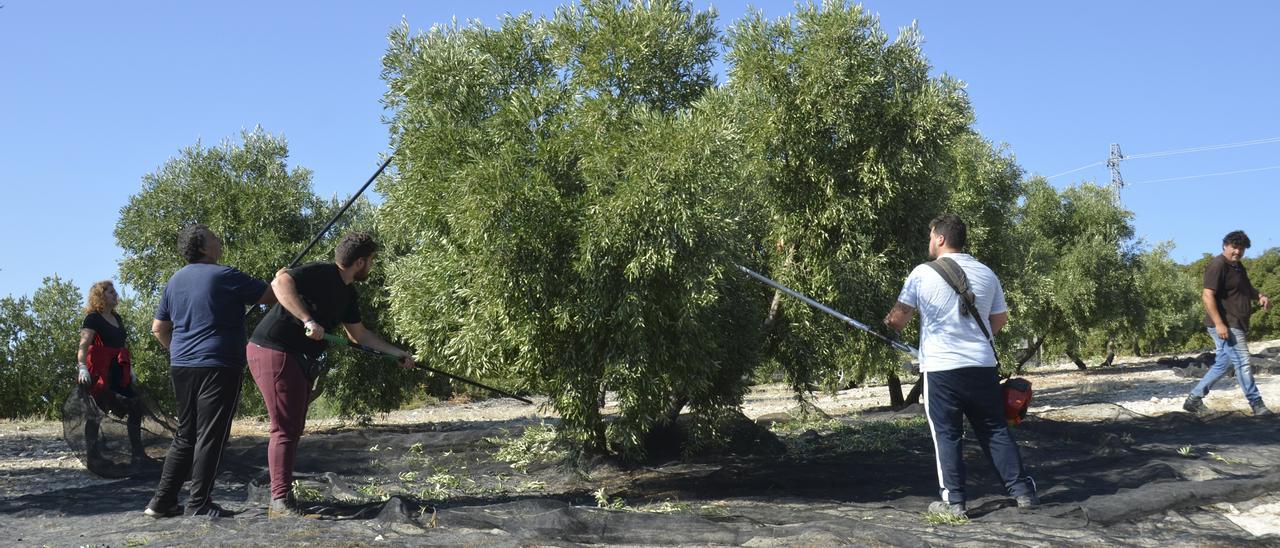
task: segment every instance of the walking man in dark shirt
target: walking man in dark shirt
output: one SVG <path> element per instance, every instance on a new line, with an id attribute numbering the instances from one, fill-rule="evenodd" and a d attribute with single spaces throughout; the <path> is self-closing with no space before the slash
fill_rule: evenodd
<path id="1" fill-rule="evenodd" d="M 297 445 L 304 429 L 317 359 L 328 346 L 322 337 L 341 326 L 350 340 L 400 358 L 402 367 L 413 368 L 415 363 L 410 353 L 389 344 L 362 325 L 354 282 L 367 280 L 376 256 L 377 244 L 367 233 L 353 233 L 346 235 L 336 248 L 334 262 L 316 262 L 278 273 L 272 284 L 279 301 L 256 328 L 247 347 L 249 368 L 262 395 L 270 418 L 270 435 L 268 455 L 272 500 L 268 509 L 269 517 L 301 514 L 292 494 L 292 478 Z"/>
<path id="2" fill-rule="evenodd" d="M 1202 300 L 1206 310 L 1205 325 L 1216 346 L 1216 359 L 1214 364 L 1192 391 L 1184 403 L 1184 409 L 1193 413 L 1205 412 L 1207 408 L 1202 401 L 1214 384 L 1233 366 L 1242 391 L 1247 399 L 1255 416 L 1265 416 L 1273 414 L 1265 405 L 1256 386 L 1250 364 L 1246 338 L 1254 299 L 1258 300 L 1265 311 L 1270 309 L 1270 299 L 1253 287 L 1241 259 L 1252 243 L 1243 231 L 1237 230 L 1227 234 L 1223 240 L 1222 254 L 1213 258 L 1206 267 L 1203 281 Z"/>
<path id="3" fill-rule="evenodd" d="M 177 403 L 179 425 L 166 458 L 157 491 L 145 510 L 146 516 L 167 517 L 183 514 L 183 508 L 177 501 L 182 484 L 190 478 L 189 497 L 185 513 L 223 517 L 233 514 L 212 501 L 211 492 L 238 403 L 240 388 L 246 361 L 244 349 L 246 335 L 244 321 L 247 305 L 275 303 L 273 291 L 265 282 L 251 277 L 231 267 L 217 264 L 222 254 L 222 241 L 202 224 L 183 229 L 178 238 L 178 247 L 188 264 L 170 277 L 155 314 L 151 330 L 170 354 L 170 370 Z"/>

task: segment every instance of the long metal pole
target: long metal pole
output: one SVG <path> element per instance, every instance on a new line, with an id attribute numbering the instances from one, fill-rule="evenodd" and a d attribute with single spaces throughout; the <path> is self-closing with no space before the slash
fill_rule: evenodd
<path id="1" fill-rule="evenodd" d="M 324 236 L 355 201 L 386 168 L 391 162 L 395 155 L 393 151 L 368 180 L 364 184 L 346 203 L 304 249 L 289 263 L 289 268 L 295 267 L 311 250 Z"/>
<path id="2" fill-rule="evenodd" d="M 531 400 L 509 393 L 499 389 L 443 371 L 421 364 L 417 364 L 416 368 L 437 374 L 487 390 L 506 397 L 518 400 L 527 404 L 534 404 Z M 333 344 L 345 346 L 364 352 L 392 360 L 397 360 L 394 356 L 367 346 L 352 342 L 345 337 L 332 334 L 325 334 L 324 339 Z"/>
<path id="3" fill-rule="evenodd" d="M 750 276 L 761 282 L 800 300 L 811 306 L 840 320 L 851 326 L 868 333 L 878 338 L 898 350 L 918 359 L 918 352 L 916 348 L 898 341 L 893 340 L 875 331 L 870 327 L 808 297 L 745 267 L 738 265 L 738 268 Z"/>

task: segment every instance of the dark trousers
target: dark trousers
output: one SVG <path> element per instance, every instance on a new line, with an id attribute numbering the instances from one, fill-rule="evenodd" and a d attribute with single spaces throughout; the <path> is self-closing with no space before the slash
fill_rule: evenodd
<path id="1" fill-rule="evenodd" d="M 1024 474 L 1020 453 L 1005 421 L 1003 397 L 995 367 L 967 367 L 945 371 L 924 373 L 924 392 L 926 412 L 935 447 L 936 463 L 942 500 L 952 503 L 966 502 L 965 485 L 965 468 L 963 460 L 963 418 L 967 417 L 987 458 L 1001 479 L 1008 494 L 1015 497 L 1035 493 L 1035 482 Z"/>
<path id="2" fill-rule="evenodd" d="M 261 393 L 270 419 L 270 434 L 268 448 L 268 465 L 273 499 L 283 499 L 289 495 L 292 488 L 294 464 L 299 441 L 304 430 L 310 395 L 310 384 L 296 358 L 286 353 L 249 343 L 246 350 L 250 370 L 255 382 Z"/>
<path id="3" fill-rule="evenodd" d="M 178 428 L 165 460 L 158 488 L 151 502 L 152 509 L 163 510 L 176 504 L 183 482 L 190 478 L 188 509 L 198 509 L 210 503 L 212 486 L 217 475 L 221 457 L 230 435 L 231 425 L 238 403 L 243 367 L 239 366 L 220 367 L 170 367 L 177 402 Z"/>

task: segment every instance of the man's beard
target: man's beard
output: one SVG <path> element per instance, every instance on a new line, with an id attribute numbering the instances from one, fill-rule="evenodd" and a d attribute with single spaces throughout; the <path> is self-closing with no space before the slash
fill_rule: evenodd
<path id="1" fill-rule="evenodd" d="M 353 276 L 353 279 L 357 281 L 366 281 L 370 277 L 370 273 L 371 267 L 367 266 L 363 268 Z"/>

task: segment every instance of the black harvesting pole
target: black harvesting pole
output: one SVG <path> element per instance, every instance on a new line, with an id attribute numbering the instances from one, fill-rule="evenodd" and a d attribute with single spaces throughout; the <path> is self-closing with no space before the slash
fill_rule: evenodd
<path id="1" fill-rule="evenodd" d="M 502 396 L 518 400 L 527 404 L 534 404 L 531 400 L 509 393 L 499 389 L 443 371 L 421 364 L 417 364 L 416 368 L 440 375 L 484 389 L 491 391 Z M 352 342 L 348 338 L 333 334 L 325 334 L 324 339 L 332 344 L 349 347 L 363 352 L 382 357 L 389 360 L 398 361 L 396 357 L 392 355 L 367 346 Z"/>
<path id="2" fill-rule="evenodd" d="M 396 154 L 392 152 L 368 180 L 364 184 L 343 206 L 326 225 L 302 251 L 289 263 L 289 268 L 295 267 L 311 250 L 324 236 L 332 227 L 345 213 L 354 202 L 388 166 Z"/>

